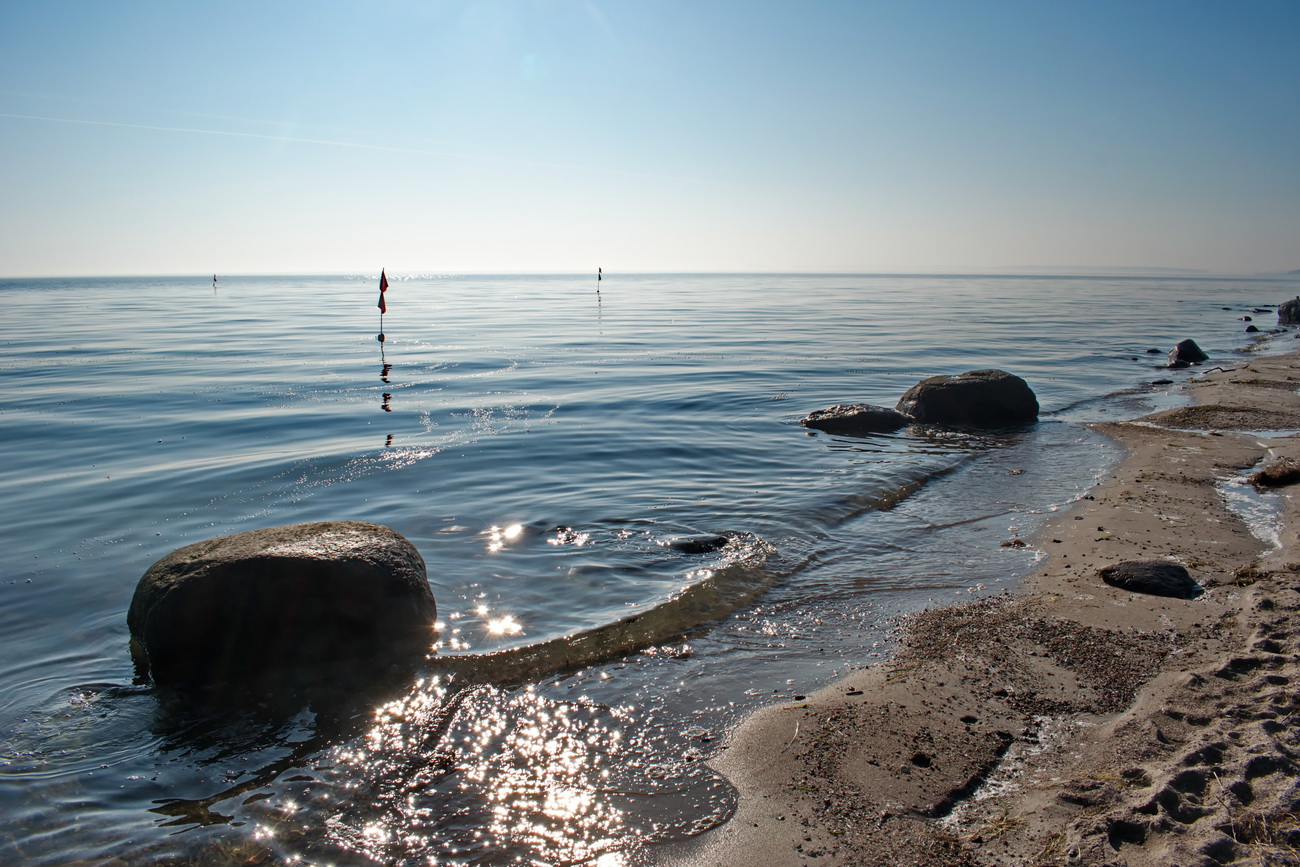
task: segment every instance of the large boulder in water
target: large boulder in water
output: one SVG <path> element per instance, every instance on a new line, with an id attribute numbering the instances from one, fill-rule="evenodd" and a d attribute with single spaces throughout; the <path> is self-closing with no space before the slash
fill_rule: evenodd
<path id="1" fill-rule="evenodd" d="M 927 378 L 908 390 L 896 404 L 896 410 L 922 423 L 990 428 L 1016 426 L 1036 421 L 1039 409 L 1035 394 L 1022 378 L 1000 370 L 986 369 L 970 371 L 954 376 L 938 376 Z"/>
<path id="2" fill-rule="evenodd" d="M 1170 351 L 1168 355 L 1168 366 L 1172 368 L 1179 368 L 1186 367 L 1192 364 L 1198 364 L 1208 360 L 1209 356 L 1204 352 L 1194 340 L 1186 339 L 1176 344 Z"/>
<path id="3" fill-rule="evenodd" d="M 345 668 L 377 670 L 400 657 L 428 651 L 433 642 L 436 608 L 421 555 L 409 541 L 390 528 L 362 521 L 308 523 L 249 531 L 200 542 L 176 550 L 153 565 L 139 581 L 127 615 L 134 655 L 156 683 L 172 685 L 228 685 Z"/>
<path id="4" fill-rule="evenodd" d="M 892 432 L 911 423 L 911 418 L 895 410 L 879 406 L 859 404 L 833 406 L 826 409 L 814 411 L 800 421 L 804 426 L 834 434 L 853 436 L 863 436 L 871 434 Z"/>
<path id="5" fill-rule="evenodd" d="M 1297 298 L 1286 301 L 1279 305 L 1277 309 L 1278 320 L 1279 324 L 1288 325 L 1295 325 L 1300 324 L 1300 295 Z"/>

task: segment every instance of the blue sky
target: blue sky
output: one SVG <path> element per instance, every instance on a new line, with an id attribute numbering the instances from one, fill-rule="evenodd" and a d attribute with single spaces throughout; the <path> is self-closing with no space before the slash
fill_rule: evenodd
<path id="1" fill-rule="evenodd" d="M 1221 274 L 1300 269 L 1300 2 L 1060 1 L 765 2 L 761 0 L 413 0 L 187 3 L 46 1 L 0 6 L 0 276 L 228 273 L 392 273 L 650 271 L 960 272 L 1056 267 L 1203 269 Z"/>

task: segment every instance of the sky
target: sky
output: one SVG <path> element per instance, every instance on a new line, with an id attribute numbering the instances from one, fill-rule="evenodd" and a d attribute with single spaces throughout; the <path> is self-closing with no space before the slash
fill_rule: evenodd
<path id="1" fill-rule="evenodd" d="M 993 273 L 1018 270 L 1179 268 L 1235 275 L 1300 270 L 1300 3 L 1293 0 L 980 0 L 789 0 L 265 0 L 212 3 L 43 1 L 0 3 L 0 277 L 180 274 L 472 273 L 719 272 Z"/>

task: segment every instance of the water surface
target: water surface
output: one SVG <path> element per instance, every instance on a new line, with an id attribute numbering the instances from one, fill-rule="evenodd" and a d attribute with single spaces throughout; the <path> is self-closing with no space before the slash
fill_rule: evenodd
<path id="1" fill-rule="evenodd" d="M 1174 342 L 1192 336 L 1220 364 L 1238 363 L 1251 342 L 1241 316 L 1269 328 L 1276 316 L 1251 310 L 1296 295 L 1296 280 L 1207 278 L 650 275 L 591 277 L 420 276 L 392 279 L 380 345 L 376 275 L 293 277 L 166 278 L 0 281 L 0 430 L 7 448 L 0 475 L 5 514 L 0 614 L 0 809 L 5 816 L 4 861 L 48 865 L 95 858 L 303 859 L 310 863 L 640 863 L 654 860 L 653 842 L 697 834 L 730 815 L 733 792 L 701 763 L 738 715 L 767 701 L 804 692 L 886 651 L 891 617 L 904 610 L 1012 587 L 1035 553 L 1001 546 L 1084 492 L 1115 456 L 1085 422 L 1128 417 L 1177 399 L 1163 383 L 1196 374 L 1155 369 Z M 407 535 L 426 559 L 441 618 L 438 658 L 567 645 L 595 629 L 576 668 L 539 655 L 530 669 L 474 678 L 432 666 L 367 690 L 295 697 L 215 715 L 135 681 L 124 617 L 136 581 L 152 562 L 186 543 L 257 527 L 336 518 L 376 521 Z M 919 378 L 983 367 L 1002 367 L 1029 380 L 1044 410 L 1037 427 L 997 436 L 914 429 L 864 440 L 810 433 L 797 423 L 808 411 L 847 401 L 891 405 Z M 717 552 L 685 553 L 669 543 L 689 534 L 723 534 L 731 541 Z"/>

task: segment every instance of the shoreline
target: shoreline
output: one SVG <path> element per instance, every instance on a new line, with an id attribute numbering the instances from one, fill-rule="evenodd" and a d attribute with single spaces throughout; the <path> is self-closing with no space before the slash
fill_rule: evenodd
<path id="1" fill-rule="evenodd" d="M 1280 548 L 1263 541 L 1228 507 L 1217 485 L 1271 457 L 1300 458 L 1300 353 L 1251 358 L 1184 384 L 1194 404 L 1129 422 L 1093 424 L 1125 450 L 1120 462 L 1090 494 L 1050 520 L 1031 542 L 1048 556 L 1013 592 L 909 616 L 895 657 L 883 664 L 862 668 L 800 701 L 766 707 L 742 722 L 710 764 L 738 788 L 739 806 L 732 820 L 698 838 L 666 848 L 663 863 L 717 867 L 794 863 L 919 865 L 1300 863 L 1300 821 L 1291 798 L 1300 769 L 1300 734 L 1288 734 L 1290 715 L 1300 711 L 1300 613 L 1300 507 L 1288 488 L 1279 489 Z M 1098 568 L 1135 559 L 1174 559 L 1207 591 L 1192 601 L 1127 592 L 1102 583 Z"/>

